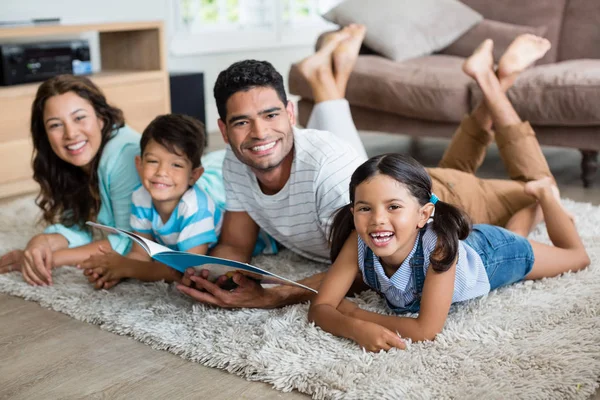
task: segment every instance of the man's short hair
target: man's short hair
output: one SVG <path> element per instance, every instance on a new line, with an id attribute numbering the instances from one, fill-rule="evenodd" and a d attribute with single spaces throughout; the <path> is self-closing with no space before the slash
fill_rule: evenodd
<path id="1" fill-rule="evenodd" d="M 141 154 L 143 156 L 145 148 L 151 139 L 166 148 L 169 152 L 182 156 L 186 156 L 192 164 L 192 168 L 198 168 L 201 164 L 201 158 L 205 148 L 206 138 L 204 126 L 200 121 L 192 117 L 181 114 L 167 114 L 156 117 L 146 128 L 143 132 L 142 137 L 140 142 Z"/>
<path id="2" fill-rule="evenodd" d="M 279 72 L 268 61 L 244 60 L 233 64 L 219 74 L 214 87 L 214 94 L 220 118 L 225 122 L 227 113 L 226 104 L 229 98 L 236 93 L 240 91 L 247 91 L 253 88 L 260 87 L 269 87 L 275 90 L 283 104 L 287 106 L 287 98 L 284 85 L 283 78 Z"/>

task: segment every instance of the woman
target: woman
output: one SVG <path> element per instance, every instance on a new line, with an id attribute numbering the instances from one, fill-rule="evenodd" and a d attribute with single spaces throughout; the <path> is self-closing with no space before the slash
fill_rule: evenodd
<path id="1" fill-rule="evenodd" d="M 52 268 L 67 265 L 77 265 L 99 251 L 100 246 L 109 246 L 122 255 L 129 250 L 130 241 L 115 234 L 101 240 L 95 240 L 90 229 L 84 223 L 89 220 L 123 229 L 129 229 L 129 223 L 132 192 L 140 183 L 133 159 L 139 154 L 139 134 L 125 125 L 122 111 L 108 104 L 104 95 L 88 78 L 68 75 L 62 75 L 49 79 L 40 86 L 32 106 L 31 130 L 34 148 L 33 166 L 34 178 L 40 185 L 40 192 L 36 200 L 43 213 L 42 220 L 50 225 L 40 234 L 33 237 L 24 250 L 15 250 L 0 257 L 0 273 L 20 270 L 26 282 L 32 285 L 52 285 Z M 217 194 L 216 199 L 222 192 L 220 174 L 223 152 L 215 152 L 202 161 L 206 169 L 202 186 L 211 186 L 209 192 Z M 107 287 L 115 283 L 108 282 Z"/>

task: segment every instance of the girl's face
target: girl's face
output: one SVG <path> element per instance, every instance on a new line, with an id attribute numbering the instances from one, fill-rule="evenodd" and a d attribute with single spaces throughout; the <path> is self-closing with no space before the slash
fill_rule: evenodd
<path id="1" fill-rule="evenodd" d="M 358 185 L 355 191 L 355 201 L 352 209 L 356 231 L 363 241 L 371 248 L 375 255 L 379 257 L 388 265 L 400 265 L 412 250 L 419 229 L 426 225 L 429 215 L 427 205 L 421 206 L 403 184 L 386 175 L 378 174 Z"/>
<path id="2" fill-rule="evenodd" d="M 45 128 L 51 148 L 58 157 L 64 161 L 88 171 L 91 163 L 98 152 L 102 141 L 102 129 L 104 125 L 103 121 L 97 117 L 95 110 L 90 102 L 80 97 L 74 91 L 50 97 L 46 102 L 43 115 Z"/>

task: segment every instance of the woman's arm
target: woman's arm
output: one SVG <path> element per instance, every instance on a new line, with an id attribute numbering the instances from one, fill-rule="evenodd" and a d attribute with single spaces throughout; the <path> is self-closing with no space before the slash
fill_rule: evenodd
<path id="1" fill-rule="evenodd" d="M 445 323 L 452 301 L 456 271 L 456 260 L 451 268 L 444 272 L 436 272 L 430 267 L 426 276 L 422 295 L 419 315 L 417 318 L 389 316 L 371 312 L 357 308 L 350 310 L 348 314 L 353 317 L 364 321 L 373 322 L 400 334 L 403 338 L 409 338 L 414 341 L 433 340 L 437 334 L 441 332 Z"/>
<path id="2" fill-rule="evenodd" d="M 308 317 L 309 321 L 313 321 L 324 330 L 337 336 L 341 336 L 355 341 L 364 348 L 370 351 L 388 350 L 392 347 L 404 348 L 404 343 L 396 334 L 377 324 L 365 321 L 342 314 L 338 309 L 348 291 L 354 282 L 356 276 L 358 260 L 357 235 L 354 231 L 346 241 L 337 259 L 327 273 L 316 298 L 310 306 Z"/>

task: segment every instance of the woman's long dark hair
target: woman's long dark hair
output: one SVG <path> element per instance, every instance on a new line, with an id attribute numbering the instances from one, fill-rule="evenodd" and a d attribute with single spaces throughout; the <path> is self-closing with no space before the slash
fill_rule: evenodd
<path id="1" fill-rule="evenodd" d="M 40 192 L 35 202 L 43 211 L 42 220 L 50 224 L 59 222 L 67 226 L 78 225 L 83 225 L 86 220 L 96 220 L 100 207 L 100 201 L 97 171 L 100 158 L 105 145 L 110 138 L 113 130 L 124 125 L 123 111 L 108 104 L 104 95 L 99 88 L 86 77 L 67 75 L 60 75 L 41 83 L 32 106 L 31 129 L 34 150 L 32 162 L 34 174 L 34 180 L 40 184 Z M 101 144 L 98 152 L 91 162 L 91 166 L 89 174 L 81 168 L 64 161 L 55 154 L 50 145 L 46 131 L 43 118 L 46 101 L 50 98 L 68 92 L 72 92 L 91 103 L 98 118 L 103 121 L 102 136 Z"/>
<path id="2" fill-rule="evenodd" d="M 334 262 L 351 233 L 355 229 L 353 216 L 351 210 L 355 200 L 355 191 L 358 185 L 378 174 L 389 176 L 405 186 L 418 202 L 422 206 L 430 202 L 432 191 L 432 184 L 431 179 L 423 166 L 411 157 L 398 154 L 383 154 L 371 158 L 356 169 L 351 178 L 349 188 L 350 203 L 337 211 L 334 217 L 330 234 L 331 249 L 330 254 L 331 261 Z M 432 227 L 438 238 L 435 250 L 429 258 L 433 269 L 439 273 L 448 270 L 457 257 L 459 240 L 463 240 L 468 236 L 471 226 L 469 218 L 463 211 L 452 205 L 439 200 L 436 204 Z"/>

